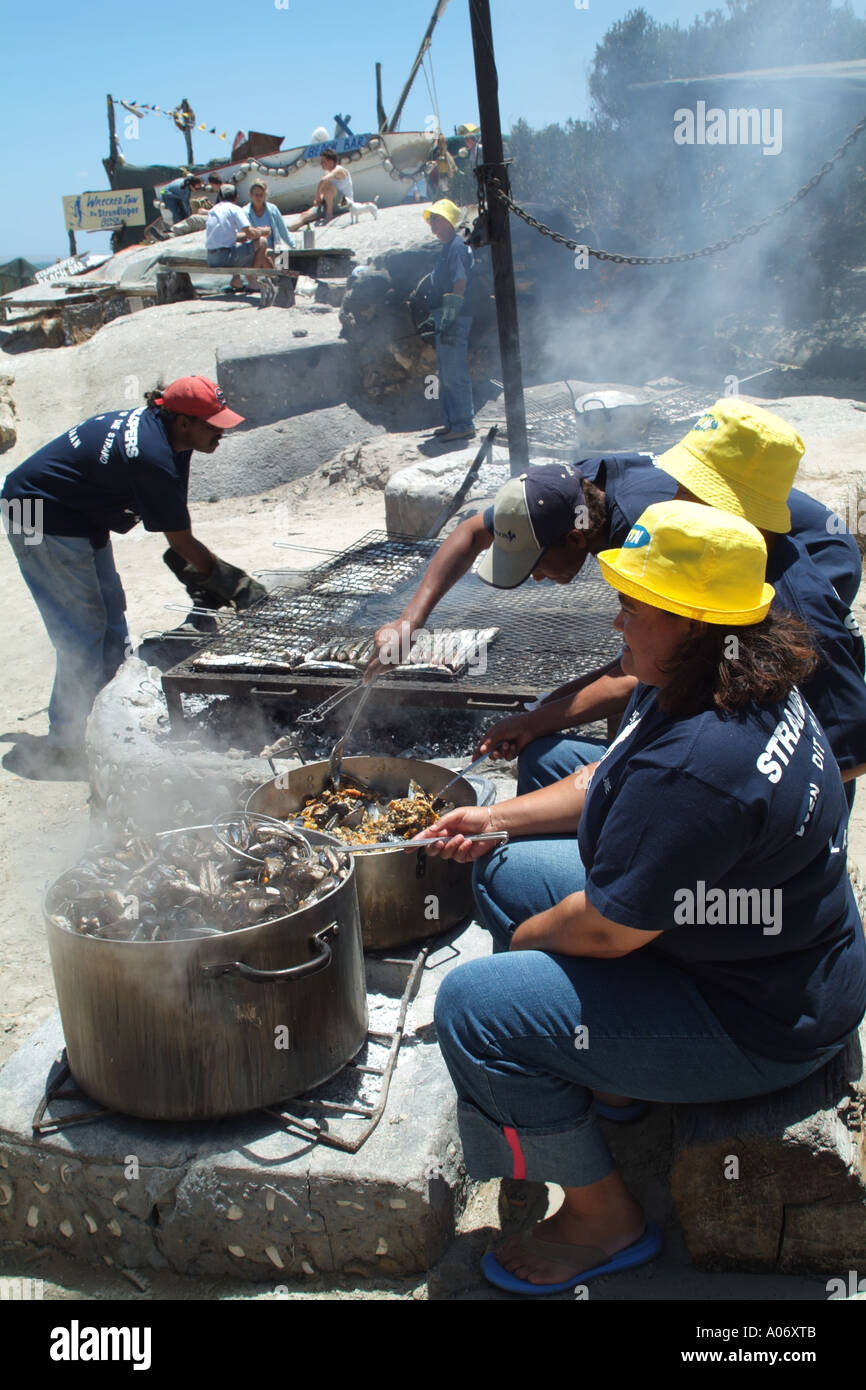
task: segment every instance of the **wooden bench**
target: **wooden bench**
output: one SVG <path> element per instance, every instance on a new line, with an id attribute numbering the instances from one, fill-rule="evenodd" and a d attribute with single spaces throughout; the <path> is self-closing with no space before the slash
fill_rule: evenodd
<path id="1" fill-rule="evenodd" d="M 298 275 L 303 274 L 315 278 L 345 278 L 349 274 L 353 264 L 353 253 L 349 248 L 313 249 L 291 249 L 281 254 L 288 259 L 288 267 L 265 267 L 239 266 L 211 267 L 205 259 L 194 259 L 168 254 L 160 256 L 157 266 L 157 303 L 169 303 L 196 298 L 191 276 L 223 279 L 227 275 L 237 274 L 276 282 L 276 291 L 267 295 L 267 302 L 280 307 L 291 307 L 295 302 L 295 286 Z M 263 303 L 267 293 L 263 288 Z"/>

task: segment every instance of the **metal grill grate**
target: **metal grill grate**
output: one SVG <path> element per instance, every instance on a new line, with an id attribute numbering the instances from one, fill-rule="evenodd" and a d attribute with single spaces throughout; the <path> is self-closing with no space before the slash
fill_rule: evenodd
<path id="1" fill-rule="evenodd" d="M 431 617 L 431 628 L 499 627 L 500 633 L 487 649 L 485 660 L 452 681 L 425 681 L 386 675 L 380 679 L 381 699 L 398 695 L 405 702 L 462 706 L 473 703 L 507 709 L 614 657 L 620 646 L 610 624 L 617 608 L 613 592 L 601 579 L 596 562 L 590 557 L 577 579 L 566 585 L 527 583 L 513 590 L 494 589 L 468 574 L 444 597 Z M 309 572 L 303 590 L 277 590 L 264 603 L 226 623 L 207 651 L 229 655 L 247 653 L 273 661 L 289 650 L 307 650 L 334 639 L 359 639 L 398 617 L 439 543 L 370 532 L 349 549 Z M 189 658 L 162 677 L 172 716 L 182 715 L 182 694 L 325 693 L 348 683 L 337 677 L 318 677 L 291 671 L 283 675 L 253 670 L 231 673 L 197 671 Z"/>

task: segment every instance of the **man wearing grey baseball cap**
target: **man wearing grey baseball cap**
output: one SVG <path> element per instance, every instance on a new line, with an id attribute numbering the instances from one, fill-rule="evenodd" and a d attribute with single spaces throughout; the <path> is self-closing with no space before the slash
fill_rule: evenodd
<path id="1" fill-rule="evenodd" d="M 623 544 L 634 522 L 651 502 L 673 499 L 676 481 L 655 467 L 649 454 L 617 454 L 583 460 L 580 465 L 559 462 L 533 465 L 501 487 L 492 506 L 460 523 L 446 539 L 429 564 L 415 592 L 396 621 L 385 625 L 375 634 L 382 664 L 386 664 L 385 652 L 394 649 L 395 630 L 403 647 L 426 620 L 441 599 L 484 553 L 477 571 L 479 579 L 498 588 L 513 589 L 530 578 L 564 584 L 577 577 L 588 555 Z M 553 692 L 548 700 L 563 700 L 592 686 L 576 714 L 575 722 L 590 722 L 609 713 L 611 704 L 625 708 L 633 683 L 621 674 L 618 659 Z M 479 744 L 479 752 L 501 746 L 497 756 L 513 758 L 535 735 L 525 737 L 512 730 L 525 715 L 494 724 Z"/>

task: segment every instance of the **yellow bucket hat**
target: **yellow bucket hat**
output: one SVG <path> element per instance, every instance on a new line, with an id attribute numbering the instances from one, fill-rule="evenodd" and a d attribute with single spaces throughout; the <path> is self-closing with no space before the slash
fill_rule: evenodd
<path id="1" fill-rule="evenodd" d="M 622 548 L 603 551 L 597 556 L 604 580 L 621 593 L 668 612 L 714 624 L 737 626 L 755 625 L 766 616 L 776 591 L 764 581 L 767 553 L 764 539 L 753 525 L 734 514 L 692 502 L 676 501 L 651 504 L 631 529 Z"/>
<path id="2" fill-rule="evenodd" d="M 679 443 L 656 459 L 657 465 L 709 505 L 738 514 L 758 528 L 778 533 L 788 533 L 792 522 L 786 501 L 806 446 L 797 432 L 781 418 L 758 406 L 743 403 L 734 397 L 718 400 Z"/>
<path id="3" fill-rule="evenodd" d="M 437 215 L 442 217 L 450 223 L 455 230 L 460 217 L 460 210 L 450 199 L 443 199 L 423 209 L 423 217 L 429 223 L 432 216 Z"/>

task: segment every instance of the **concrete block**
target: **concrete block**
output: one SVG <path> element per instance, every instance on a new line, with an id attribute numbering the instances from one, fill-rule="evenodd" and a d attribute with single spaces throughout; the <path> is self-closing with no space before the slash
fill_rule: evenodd
<path id="1" fill-rule="evenodd" d="M 0 1076 L 0 1239 L 18 1245 L 58 1248 L 86 1262 L 133 1269 L 166 1267 L 186 1274 L 229 1274 L 267 1283 L 325 1272 L 392 1278 L 427 1271 L 453 1239 L 467 1189 L 457 1135 L 455 1096 L 431 1028 L 433 1003 L 441 978 L 459 962 L 490 953 L 488 934 L 473 924 L 447 936 L 429 958 L 410 1012 L 386 1108 L 377 1129 L 355 1156 L 293 1137 L 265 1112 L 210 1124 L 162 1124 L 113 1115 L 48 1136 L 34 1136 L 30 1126 L 49 1071 L 63 1043 L 59 1014 L 52 1015 L 15 1055 Z M 370 957 L 368 987 L 382 992 L 389 973 Z"/>
<path id="2" fill-rule="evenodd" d="M 339 324 L 336 313 L 317 305 L 323 312 L 316 316 L 314 308 L 291 315 L 291 329 L 306 329 L 306 337 L 292 339 L 288 315 L 285 344 L 242 349 L 219 348 L 216 355 L 218 381 L 235 408 L 253 424 L 261 424 L 343 403 L 357 390 L 358 381 L 355 354 L 349 344 L 339 339 Z"/>

